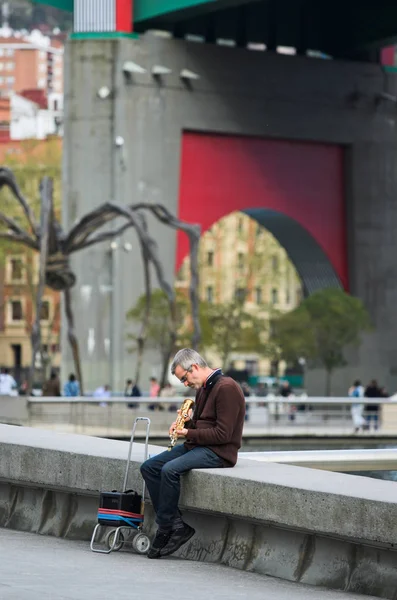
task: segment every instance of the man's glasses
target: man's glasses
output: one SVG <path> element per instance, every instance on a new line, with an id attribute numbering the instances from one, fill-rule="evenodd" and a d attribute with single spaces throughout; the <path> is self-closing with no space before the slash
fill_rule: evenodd
<path id="1" fill-rule="evenodd" d="M 187 375 L 190 371 L 191 373 L 191 365 L 185 372 L 184 376 L 181 379 L 180 377 L 180 382 L 184 384 L 187 380 Z"/>

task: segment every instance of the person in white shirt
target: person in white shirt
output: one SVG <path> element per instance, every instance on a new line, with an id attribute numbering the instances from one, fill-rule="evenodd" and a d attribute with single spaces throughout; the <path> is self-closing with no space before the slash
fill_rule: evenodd
<path id="1" fill-rule="evenodd" d="M 357 433 L 361 430 L 360 429 L 364 430 L 365 423 L 364 412 L 364 404 L 359 402 L 351 404 L 351 414 L 354 426 L 354 432 Z M 364 388 L 359 380 L 356 380 L 350 388 L 348 392 L 349 397 L 356 398 L 362 398 L 364 395 Z"/>
<path id="2" fill-rule="evenodd" d="M 0 395 L 8 396 L 13 395 L 13 391 L 17 388 L 17 384 L 15 380 L 9 373 L 8 368 L 1 368 L 0 377 Z"/>
<path id="3" fill-rule="evenodd" d="M 94 391 L 93 396 L 94 397 L 103 399 L 106 398 L 111 398 L 111 393 L 110 386 L 108 385 L 103 385 L 105 386 L 100 386 Z M 105 407 L 107 406 L 107 402 L 100 402 L 100 406 Z"/>

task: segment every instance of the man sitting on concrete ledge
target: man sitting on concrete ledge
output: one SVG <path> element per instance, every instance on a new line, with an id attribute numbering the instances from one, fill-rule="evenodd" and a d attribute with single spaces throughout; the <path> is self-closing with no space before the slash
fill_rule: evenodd
<path id="1" fill-rule="evenodd" d="M 149 459 L 142 464 L 141 471 L 149 492 L 155 512 L 158 529 L 148 554 L 148 558 L 157 558 L 172 554 L 194 535 L 195 530 L 187 524 L 183 522 L 178 507 L 180 492 L 180 476 L 194 468 L 209 468 L 232 467 L 236 464 L 238 451 L 241 446 L 245 412 L 245 400 L 240 386 L 232 379 L 223 375 L 221 369 L 212 370 L 203 357 L 194 350 L 187 348 L 177 352 L 170 369 L 185 386 L 196 390 L 196 396 L 194 413 L 187 421 L 184 428 L 177 431 L 178 437 L 187 438 L 184 443 Z M 175 428 L 175 422 L 171 425 L 170 432 Z"/>

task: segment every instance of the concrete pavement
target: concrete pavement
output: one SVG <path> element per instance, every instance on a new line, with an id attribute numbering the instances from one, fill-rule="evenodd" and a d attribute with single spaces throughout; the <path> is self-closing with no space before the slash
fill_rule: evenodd
<path id="1" fill-rule="evenodd" d="M 132 600 L 137 597 L 146 600 L 173 600 L 177 597 L 201 600 L 206 597 L 222 600 L 262 600 L 267 597 L 276 600 L 362 600 L 363 596 L 292 583 L 273 578 L 211 564 L 189 561 L 171 557 L 154 561 L 128 551 L 103 555 L 92 553 L 87 542 L 78 542 L 4 529 L 0 529 L 0 563 L 1 567 L 0 590 L 1 600 L 90 600 L 110 600 Z M 374 597 L 364 596 L 369 600 Z"/>

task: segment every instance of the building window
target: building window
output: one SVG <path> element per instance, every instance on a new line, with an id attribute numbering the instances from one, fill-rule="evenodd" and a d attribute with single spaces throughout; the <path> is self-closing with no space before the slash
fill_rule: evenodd
<path id="1" fill-rule="evenodd" d="M 213 251 L 209 251 L 207 254 L 207 266 L 212 267 L 213 267 L 214 261 L 214 253 Z"/>
<path id="2" fill-rule="evenodd" d="M 272 268 L 273 272 L 277 272 L 278 270 L 279 265 L 278 256 L 274 255 L 272 257 Z"/>
<path id="3" fill-rule="evenodd" d="M 239 270 L 243 270 L 245 265 L 245 257 L 244 253 L 240 253 L 242 252 L 238 253 L 238 268 Z"/>
<path id="4" fill-rule="evenodd" d="M 10 261 L 10 281 L 16 283 L 14 282 L 19 282 L 23 281 L 24 277 L 24 264 L 22 259 L 20 258 L 11 258 Z"/>
<path id="5" fill-rule="evenodd" d="M 271 292 L 271 303 L 274 305 L 278 303 L 278 290 L 275 288 L 273 288 Z"/>
<path id="6" fill-rule="evenodd" d="M 6 55 L 10 57 L 14 55 L 14 50 L 12 49 L 7 49 L 6 54 Z"/>
<path id="7" fill-rule="evenodd" d="M 246 289 L 244 288 L 236 288 L 235 293 L 235 300 L 238 302 L 244 302 L 246 297 Z"/>
<path id="8" fill-rule="evenodd" d="M 256 302 L 258 305 L 262 304 L 262 289 L 260 288 L 256 288 L 255 292 Z"/>
<path id="9" fill-rule="evenodd" d="M 11 71 L 14 69 L 14 64 L 13 62 L 9 62 L 7 63 L 6 64 L 6 70 Z"/>
<path id="10" fill-rule="evenodd" d="M 0 70 L 1 72 L 4 68 L 4 64 L 2 63 L 0 63 Z"/>
<path id="11" fill-rule="evenodd" d="M 237 229 L 239 234 L 241 234 L 243 232 L 244 226 L 244 221 L 242 217 L 239 217 L 238 220 Z"/>
<path id="12" fill-rule="evenodd" d="M 11 321 L 14 322 L 18 322 L 22 320 L 23 319 L 23 315 L 22 304 L 21 300 L 11 300 L 10 303 L 10 311 Z"/>
<path id="13" fill-rule="evenodd" d="M 4 56 L 4 49 L 2 48 L 0 48 L 0 57 Z"/>
<path id="14" fill-rule="evenodd" d="M 213 288 L 212 286 L 208 286 L 206 289 L 206 298 L 208 303 L 213 303 Z"/>
<path id="15" fill-rule="evenodd" d="M 289 286 L 286 290 L 285 297 L 286 303 L 288 306 L 291 302 L 291 295 Z"/>
<path id="16" fill-rule="evenodd" d="M 40 320 L 43 321 L 49 321 L 50 319 L 50 302 L 47 300 L 43 300 L 41 308 L 40 316 Z"/>
<path id="17" fill-rule="evenodd" d="M 3 84 L 4 84 L 4 77 L 0 77 L 0 85 Z"/>

